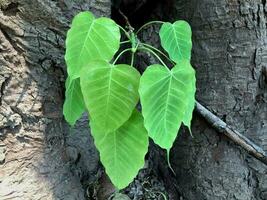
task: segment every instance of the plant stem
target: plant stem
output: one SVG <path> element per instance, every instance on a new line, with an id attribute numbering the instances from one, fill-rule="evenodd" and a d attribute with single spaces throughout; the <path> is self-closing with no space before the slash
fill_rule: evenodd
<path id="1" fill-rule="evenodd" d="M 123 54 L 128 51 L 131 51 L 132 49 L 133 48 L 128 48 L 126 49 L 125 49 L 121 52 L 120 53 L 116 58 L 112 64 L 114 65 L 121 56 Z"/>
<path id="2" fill-rule="evenodd" d="M 131 65 L 133 68 L 134 60 L 135 52 L 132 52 L 131 61 Z"/>
<path id="3" fill-rule="evenodd" d="M 119 9 L 118 8 L 118 12 L 121 14 L 125 21 L 130 31 L 133 31 L 134 29 L 131 25 L 127 16 Z"/>
<path id="4" fill-rule="evenodd" d="M 127 41 L 123 41 L 119 43 L 121 44 L 130 43 L 132 41 L 128 40 Z"/>
<path id="5" fill-rule="evenodd" d="M 161 21 L 153 21 L 149 22 L 145 24 L 138 29 L 136 33 L 136 35 L 143 29 L 148 26 L 152 24 L 162 24 L 165 22 Z"/>
<path id="6" fill-rule="evenodd" d="M 171 60 L 168 56 L 158 49 L 150 45 L 145 43 L 141 43 L 141 45 L 145 46 L 152 49 L 153 50 L 157 52 L 163 56 L 174 65 L 175 65 L 175 62 Z"/>
<path id="7" fill-rule="evenodd" d="M 146 47 L 140 47 L 137 49 L 147 51 L 151 53 L 161 62 L 163 66 L 167 68 L 169 70 L 170 70 L 167 66 L 157 54 L 152 50 Z"/>
<path id="8" fill-rule="evenodd" d="M 130 40 L 130 35 L 129 34 L 122 26 L 118 25 L 118 26 L 124 33 L 129 40 Z"/>

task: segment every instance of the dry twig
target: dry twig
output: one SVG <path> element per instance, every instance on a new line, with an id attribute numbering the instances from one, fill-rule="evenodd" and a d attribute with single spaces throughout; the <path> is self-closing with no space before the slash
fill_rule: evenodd
<path id="1" fill-rule="evenodd" d="M 267 155 L 265 151 L 260 147 L 254 143 L 249 139 L 228 125 L 218 117 L 212 113 L 198 102 L 196 102 L 196 111 L 204 118 L 205 118 L 208 123 L 220 133 L 224 134 L 233 141 L 244 149 L 251 155 L 259 160 L 266 165 L 267 165 Z"/>

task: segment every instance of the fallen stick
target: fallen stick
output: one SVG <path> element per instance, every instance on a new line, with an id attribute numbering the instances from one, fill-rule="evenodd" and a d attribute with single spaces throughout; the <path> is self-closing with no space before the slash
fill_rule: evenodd
<path id="1" fill-rule="evenodd" d="M 228 125 L 218 117 L 212 113 L 198 102 L 196 102 L 196 109 L 197 113 L 201 115 L 210 125 L 220 133 L 222 133 L 226 135 L 226 136 L 246 150 L 248 153 L 262 162 L 266 165 L 267 165 L 267 155 L 265 151 L 264 150 L 249 139 Z"/>

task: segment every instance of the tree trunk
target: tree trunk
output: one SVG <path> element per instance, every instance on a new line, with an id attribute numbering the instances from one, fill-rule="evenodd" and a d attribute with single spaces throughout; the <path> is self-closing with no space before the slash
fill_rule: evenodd
<path id="1" fill-rule="evenodd" d="M 81 10 L 90 10 L 95 14 L 109 16 L 111 3 L 107 0 L 0 0 L 0 143 L 0 199 L 71 199 L 86 199 L 87 188 L 98 176 L 98 155 L 88 132 L 86 116 L 80 120 L 74 130 L 69 130 L 62 117 L 62 105 L 64 97 L 65 66 L 64 61 L 64 43 L 66 32 L 69 27 L 71 18 Z M 267 121 L 266 68 L 267 64 L 266 31 L 266 21 L 267 5 L 265 1 L 255 0 L 201 0 L 169 0 L 168 4 L 161 0 L 162 4 L 152 14 L 152 18 L 159 20 L 159 18 L 176 20 L 187 19 L 193 27 L 193 63 L 197 71 L 197 99 L 226 122 L 267 150 Z M 161 158 L 166 153 L 156 147 L 152 147 L 153 164 L 158 173 L 163 175 L 165 183 L 169 190 L 169 199 L 176 200 L 180 198 L 191 200 L 256 200 L 267 200 L 267 174 L 266 167 L 229 140 L 215 131 L 199 116 L 195 114 L 192 131 L 195 138 L 191 138 L 186 130 L 182 130 L 171 152 L 171 162 L 176 174 L 172 174 Z M 147 181 L 158 182 L 157 177 L 148 177 L 145 185 L 139 179 L 145 179 L 142 172 L 127 191 L 136 199 L 141 199 Z M 155 28 L 143 32 L 142 38 L 155 45 L 159 45 L 158 37 L 153 37 Z M 139 63 L 142 68 L 156 61 L 152 59 L 145 59 Z M 113 191 L 106 185 L 101 191 L 101 196 L 106 191 Z M 161 189 L 156 188 L 154 200 Z M 172 1 L 174 6 L 166 7 Z M 148 191 L 151 198 L 152 192 Z"/>
<path id="2" fill-rule="evenodd" d="M 60 0 L 56 1 L 44 0 L 0 0 L 0 86 L 1 90 L 0 97 L 0 200 L 13 199 L 48 199 L 81 200 L 86 198 L 81 182 L 95 178 L 98 167 L 98 156 L 88 132 L 86 120 L 82 119 L 74 130 L 75 134 L 67 135 L 69 131 L 62 117 L 62 105 L 64 97 L 65 66 L 64 61 L 64 44 L 66 32 L 70 25 L 73 16 L 82 10 L 91 10 L 98 16 L 102 15 L 109 16 L 111 4 L 109 0 L 90 1 L 92 0 Z"/>
<path id="3" fill-rule="evenodd" d="M 193 64 L 197 71 L 197 99 L 227 123 L 262 147 L 267 151 L 267 93 L 266 76 L 263 72 L 267 65 L 267 43 L 266 26 L 267 6 L 266 1 L 254 0 L 230 0 L 201 0 L 181 0 L 175 2 L 174 11 L 171 16 L 172 20 L 181 19 L 187 19 L 192 26 L 193 32 Z M 171 152 L 171 161 L 176 173 L 176 177 L 179 193 L 186 199 L 190 200 L 211 199 L 240 200 L 267 199 L 267 170 L 266 165 L 251 157 L 244 151 L 224 136 L 217 133 L 200 117 L 195 115 L 192 131 L 194 138 L 184 131 L 180 133 L 180 136 Z"/>

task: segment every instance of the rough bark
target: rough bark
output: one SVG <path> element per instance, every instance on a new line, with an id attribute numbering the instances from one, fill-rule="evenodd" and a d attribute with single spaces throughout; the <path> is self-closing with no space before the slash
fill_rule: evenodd
<path id="1" fill-rule="evenodd" d="M 71 18 L 78 12 L 82 10 L 91 10 L 97 15 L 110 16 L 110 1 L 106 0 L 63 0 L 54 1 L 44 0 L 0 0 L 0 86 L 1 90 L 0 97 L 0 199 L 62 199 L 66 200 L 85 199 L 85 193 L 81 183 L 86 180 L 89 184 L 91 179 L 95 178 L 98 167 L 98 156 L 88 132 L 86 117 L 82 119 L 74 130 L 75 134 L 67 135 L 70 131 L 62 118 L 62 105 L 64 97 L 65 66 L 64 61 L 64 43 L 66 31 L 69 27 Z"/>
<path id="2" fill-rule="evenodd" d="M 244 150 L 249 154 L 260 161 L 267 166 L 267 153 L 259 146 L 245 136 L 240 133 L 236 130 L 231 127 L 227 124 L 221 119 L 212 113 L 202 105 L 198 102 L 196 102 L 195 112 L 205 119 L 205 121 L 209 123 L 218 133 L 223 134 L 226 136 L 233 142 Z"/>
<path id="3" fill-rule="evenodd" d="M 267 147 L 267 89 L 266 80 L 267 52 L 266 43 L 267 39 L 266 30 L 267 2 L 258 0 L 253 1 L 247 0 L 218 0 L 214 1 L 208 0 L 175 0 L 171 11 L 166 11 L 165 4 L 160 5 L 150 18 L 154 20 L 174 21 L 180 19 L 185 19 L 191 24 L 193 31 L 193 57 L 192 62 L 197 72 L 197 99 L 225 122 L 260 146 L 266 151 Z M 192 200 L 208 199 L 237 200 L 260 200 L 267 199 L 267 170 L 265 165 L 249 155 L 226 137 L 217 132 L 200 116 L 195 113 L 192 127 L 193 139 L 185 128 L 180 131 L 178 138 L 171 152 L 171 162 L 176 174 L 172 174 L 163 160 L 166 156 L 166 152 L 160 150 L 157 146 L 153 146 L 154 158 L 154 166 L 164 178 L 168 189 L 170 199 L 178 199 L 180 195 L 185 199 Z M 141 38 L 155 46 L 159 46 L 159 38 L 152 36 L 158 32 L 158 26 L 145 30 Z M 153 58 L 142 61 L 141 66 L 145 66 L 157 62 Z"/>
<path id="4" fill-rule="evenodd" d="M 262 147 L 266 152 L 267 148 L 267 88 L 263 71 L 267 64 L 266 31 L 266 20 L 267 6 L 266 1 L 254 0 L 255 1 L 244 0 L 240 1 L 236 0 L 205 0 L 201 1 L 195 0 L 185 1 L 176 1 L 172 19 L 186 19 L 191 23 L 193 30 L 193 63 L 197 71 L 197 99 L 215 113 L 227 123 Z M 171 153 L 171 160 L 177 176 L 178 190 L 185 198 L 191 200 L 198 199 L 257 200 L 267 199 L 267 170 L 265 165 L 250 156 L 224 136 L 220 135 L 209 126 L 200 117 L 195 115 L 192 131 L 195 138 L 191 137 L 183 130 Z"/>
<path id="5" fill-rule="evenodd" d="M 69 130 L 62 117 L 62 102 L 64 98 L 64 89 L 65 69 L 63 56 L 65 35 L 70 23 L 70 19 L 79 11 L 89 9 L 97 15 L 110 15 L 110 0 L 57 0 L 0 0 L 0 170 L 0 199 L 85 199 L 85 185 L 89 185 L 97 177 L 98 165 L 98 157 L 87 128 L 86 116 L 82 118 L 75 129 Z M 162 4 L 152 15 L 154 19 L 186 19 L 192 24 L 194 36 L 193 63 L 197 71 L 197 99 L 227 123 L 262 147 L 267 151 L 267 141 L 266 70 L 267 62 L 266 33 L 266 20 L 267 6 L 265 1 L 233 0 L 175 0 L 172 12 Z M 191 138 L 187 131 L 183 129 L 171 153 L 171 162 L 177 176 L 172 174 L 162 158 L 166 154 L 153 145 L 150 157 L 149 166 L 154 166 L 158 173 L 164 177 L 169 190 L 169 199 L 178 200 L 181 196 L 185 199 L 259 200 L 267 199 L 267 171 L 265 166 L 250 156 L 224 136 L 220 135 L 199 116 L 195 115 L 192 130 L 195 138 Z M 141 173 L 125 192 L 134 199 L 148 197 L 152 199 L 160 198 L 159 191 L 163 191 L 162 183 L 158 183 L 158 178 L 150 169 L 145 173 Z M 141 38 L 155 45 L 159 44 L 158 38 L 153 36 L 158 29 L 153 28 L 144 32 Z M 140 69 L 157 61 L 142 54 L 146 58 L 139 62 Z M 108 183 L 97 192 L 103 196 L 108 189 L 111 193 L 114 188 Z M 148 188 L 152 182 L 156 182 L 157 187 Z"/>

